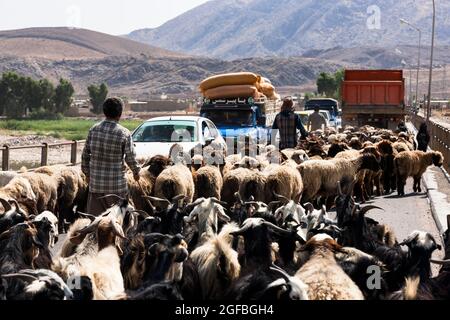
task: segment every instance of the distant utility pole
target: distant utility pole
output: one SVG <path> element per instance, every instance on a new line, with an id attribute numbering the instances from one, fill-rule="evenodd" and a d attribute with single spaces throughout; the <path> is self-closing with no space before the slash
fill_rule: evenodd
<path id="1" fill-rule="evenodd" d="M 434 48 L 435 30 L 436 10 L 435 4 L 435 0 L 433 0 L 433 15 L 432 32 L 431 51 L 430 64 L 429 79 L 428 94 L 427 115 L 427 123 L 431 122 L 430 121 L 431 115 L 431 100 L 432 98 L 431 93 L 432 83 L 433 63 Z"/>

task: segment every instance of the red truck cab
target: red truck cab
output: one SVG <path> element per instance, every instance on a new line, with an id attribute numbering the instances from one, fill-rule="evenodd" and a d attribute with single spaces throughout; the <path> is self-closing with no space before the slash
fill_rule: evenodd
<path id="1" fill-rule="evenodd" d="M 369 125 L 381 128 L 395 129 L 401 121 L 405 121 L 405 105 L 404 101 L 405 89 L 405 83 L 402 70 L 345 70 L 344 81 L 342 85 L 342 120 L 343 126 L 348 125 L 359 127 Z"/>

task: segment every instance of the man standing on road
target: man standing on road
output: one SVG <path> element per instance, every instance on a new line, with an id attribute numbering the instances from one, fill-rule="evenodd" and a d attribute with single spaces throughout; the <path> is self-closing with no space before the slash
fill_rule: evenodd
<path id="1" fill-rule="evenodd" d="M 326 121 L 325 117 L 321 114 L 320 113 L 320 108 L 321 107 L 317 106 L 314 109 L 314 113 L 311 114 L 308 119 L 308 126 L 311 132 L 312 131 L 321 130 L 325 128 L 326 126 Z"/>
<path id="2" fill-rule="evenodd" d="M 118 200 L 111 197 L 102 198 L 108 195 L 116 195 L 123 198 L 127 198 L 128 194 L 128 190 L 125 175 L 126 169 L 125 162 L 132 171 L 137 182 L 140 178 L 139 174 L 140 169 L 136 160 L 133 145 L 131 134 L 128 130 L 119 124 L 123 109 L 123 103 L 121 99 L 117 98 L 108 98 L 103 105 L 103 109 L 106 119 L 95 125 L 90 129 L 82 156 L 82 170 L 89 182 L 89 192 L 87 210 L 88 214 L 98 215 L 104 212 Z"/>
<path id="3" fill-rule="evenodd" d="M 282 106 L 281 111 L 276 117 L 272 126 L 272 130 L 278 130 L 280 135 L 280 144 L 279 149 L 282 150 L 290 148 L 294 148 L 297 146 L 298 142 L 297 130 L 300 130 L 302 139 L 306 139 L 308 133 L 305 129 L 301 121 L 300 116 L 294 113 L 294 104 L 292 98 L 285 98 Z"/>

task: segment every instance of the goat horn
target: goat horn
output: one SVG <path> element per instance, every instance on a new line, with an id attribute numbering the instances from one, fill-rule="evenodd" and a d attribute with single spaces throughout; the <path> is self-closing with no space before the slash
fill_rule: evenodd
<path id="1" fill-rule="evenodd" d="M 198 199 L 194 202 L 186 206 L 186 209 L 189 210 L 192 208 L 194 208 L 201 204 L 205 201 L 207 200 L 205 198 L 201 198 L 199 199 Z"/>
<path id="2" fill-rule="evenodd" d="M 180 200 L 185 198 L 185 196 L 181 194 L 177 196 L 172 199 L 172 203 L 174 203 L 180 201 Z"/>
<path id="3" fill-rule="evenodd" d="M 144 218 L 148 218 L 151 216 L 148 213 L 142 210 L 134 210 L 130 212 L 133 213 L 137 213 L 143 217 Z"/>
<path id="4" fill-rule="evenodd" d="M 377 206 L 372 205 L 364 207 L 360 210 L 360 214 L 364 215 L 370 211 L 371 210 L 377 209 L 380 210 L 384 211 L 384 209 Z"/>
<path id="5" fill-rule="evenodd" d="M 247 223 L 247 225 L 244 221 L 244 225 L 238 230 L 229 234 L 236 236 L 241 235 L 251 228 L 252 224 L 251 223 Z"/>
<path id="6" fill-rule="evenodd" d="M 147 196 L 143 196 L 144 198 L 149 200 L 152 201 L 159 202 L 163 202 L 169 204 L 169 205 L 172 204 L 169 200 L 155 197 Z"/>
<path id="7" fill-rule="evenodd" d="M 450 259 L 444 260 L 435 259 L 431 259 L 430 262 L 434 264 L 445 265 L 450 264 Z"/>
<path id="8" fill-rule="evenodd" d="M 18 278 L 22 280 L 32 282 L 38 280 L 39 280 L 39 278 L 35 276 L 29 274 L 21 273 L 13 273 L 9 274 L 1 275 L 1 278 Z"/>
<path id="9" fill-rule="evenodd" d="M 92 221 L 94 221 L 97 217 L 93 215 L 77 211 L 78 214 L 83 217 L 90 219 Z"/>
<path id="10" fill-rule="evenodd" d="M 5 212 L 7 212 L 11 210 L 12 208 L 10 203 L 4 199 L 2 198 L 0 198 L 0 202 L 3 206 L 5 210 Z"/>
<path id="11" fill-rule="evenodd" d="M 228 203 L 223 201 L 218 200 L 217 198 L 213 197 L 212 199 L 211 197 L 211 201 L 214 203 L 219 204 L 223 206 L 228 206 Z"/>
<path id="12" fill-rule="evenodd" d="M 291 200 L 282 195 L 278 194 L 274 192 L 273 193 L 275 196 L 276 197 L 281 200 L 283 200 L 287 202 L 291 202 L 289 201 Z"/>
<path id="13" fill-rule="evenodd" d="M 263 224 L 270 228 L 274 231 L 279 233 L 283 235 L 289 235 L 292 233 L 288 231 L 277 226 L 270 222 L 266 221 L 265 220 Z"/>
<path id="14" fill-rule="evenodd" d="M 283 270 L 279 267 L 274 264 L 270 267 L 270 271 L 271 270 L 278 273 L 287 281 L 289 281 L 290 278 L 288 274 Z"/>

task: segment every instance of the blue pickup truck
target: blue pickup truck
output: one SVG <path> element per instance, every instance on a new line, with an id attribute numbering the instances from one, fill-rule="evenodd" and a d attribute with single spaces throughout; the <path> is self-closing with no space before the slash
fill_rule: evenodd
<path id="1" fill-rule="evenodd" d="M 264 99 L 256 100 L 252 98 L 239 98 L 235 99 L 226 99 L 214 100 L 204 99 L 203 103 L 201 107 L 200 116 L 212 120 L 227 142 L 231 140 L 236 141 L 240 138 L 245 137 L 249 137 L 255 141 L 259 141 L 262 139 L 270 139 L 270 133 L 273 122 L 277 114 L 281 109 L 281 101 L 275 101 Z"/>

